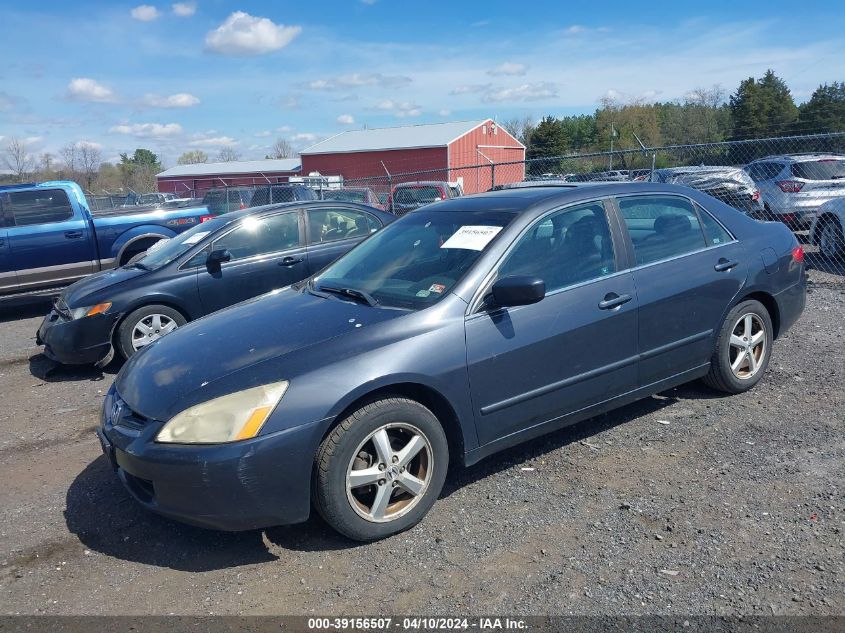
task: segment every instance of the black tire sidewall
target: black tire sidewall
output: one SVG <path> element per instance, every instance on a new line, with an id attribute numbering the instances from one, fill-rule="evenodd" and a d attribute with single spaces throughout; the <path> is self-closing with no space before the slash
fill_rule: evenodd
<path id="1" fill-rule="evenodd" d="M 364 407 L 352 415 L 354 422 L 341 435 L 334 453 L 329 458 L 326 478 L 318 477 L 315 486 L 318 510 L 323 517 L 334 529 L 355 540 L 368 541 L 380 539 L 413 527 L 426 515 L 438 498 L 444 484 L 449 462 L 448 444 L 442 427 L 436 417 L 421 404 L 408 400 L 389 399 L 372 404 L 381 405 L 361 416 L 361 411 L 367 411 L 368 407 Z M 357 448 L 371 432 L 389 423 L 405 423 L 417 427 L 427 438 L 431 446 L 434 468 L 429 485 L 423 497 L 411 511 L 396 520 L 384 523 L 371 522 L 359 516 L 350 505 L 346 491 L 346 479 L 347 469 Z"/>
<path id="2" fill-rule="evenodd" d="M 760 381 L 767 370 L 771 358 L 773 343 L 773 328 L 770 315 L 765 307 L 759 302 L 755 300 L 746 300 L 734 307 L 728 314 L 723 324 L 719 338 L 719 344 L 716 353 L 723 379 L 728 382 L 733 392 L 739 392 L 746 391 L 752 388 Z M 730 365 L 730 338 L 735 324 L 741 316 L 749 313 L 753 313 L 758 316 L 764 324 L 766 340 L 765 354 L 762 362 L 762 366 L 752 378 L 745 380 L 741 380 L 734 375 Z"/>
<path id="3" fill-rule="evenodd" d="M 177 310 L 168 306 L 153 304 L 145 306 L 136 309 L 126 316 L 118 327 L 115 339 L 117 350 L 126 360 L 135 353 L 131 340 L 132 332 L 136 324 L 141 320 L 152 314 L 162 314 L 174 320 L 177 324 L 177 328 L 187 324 L 187 319 Z"/>

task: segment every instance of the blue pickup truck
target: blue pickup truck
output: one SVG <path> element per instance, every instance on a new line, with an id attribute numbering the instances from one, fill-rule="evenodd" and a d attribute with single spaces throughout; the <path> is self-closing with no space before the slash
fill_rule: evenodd
<path id="1" fill-rule="evenodd" d="M 89 274 L 125 264 L 163 238 L 170 238 L 212 217 L 206 206 L 169 209 L 119 209 L 91 212 L 85 196 L 78 184 L 70 181 L 52 181 L 35 184 L 21 184 L 0 187 L 0 299 L 29 294 L 46 294 L 59 289 Z"/>

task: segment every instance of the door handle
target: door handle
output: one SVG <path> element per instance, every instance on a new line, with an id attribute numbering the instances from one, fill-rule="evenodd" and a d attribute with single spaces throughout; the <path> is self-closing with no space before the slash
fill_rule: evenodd
<path id="1" fill-rule="evenodd" d="M 606 310 L 614 309 L 628 302 L 632 299 L 632 296 L 627 294 L 621 295 L 611 292 L 606 295 L 602 301 L 600 301 L 598 305 L 599 309 Z"/>
<path id="2" fill-rule="evenodd" d="M 278 263 L 279 266 L 284 266 L 288 267 L 304 261 L 304 258 L 300 256 L 286 256 L 281 259 Z"/>
<path id="3" fill-rule="evenodd" d="M 71 231 L 66 231 L 65 233 L 65 237 L 69 239 L 75 239 L 82 238 L 83 236 L 83 231 L 73 230 Z"/>
<path id="4" fill-rule="evenodd" d="M 714 270 L 718 272 L 725 272 L 730 270 L 738 265 L 737 261 L 728 260 L 724 258 L 719 258 L 718 263 L 714 266 Z"/>

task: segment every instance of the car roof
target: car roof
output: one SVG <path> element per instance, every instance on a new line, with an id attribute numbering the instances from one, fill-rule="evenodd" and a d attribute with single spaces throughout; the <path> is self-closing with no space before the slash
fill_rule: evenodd
<path id="1" fill-rule="evenodd" d="M 475 194 L 438 202 L 422 207 L 420 210 L 449 212 L 496 211 L 520 214 L 538 208 L 549 208 L 579 201 L 633 193 L 660 193 L 690 195 L 690 188 L 671 184 L 629 181 L 623 182 L 593 182 L 560 184 L 537 181 L 534 185 Z"/>
<path id="2" fill-rule="evenodd" d="M 230 223 L 231 222 L 251 215 L 289 208 L 294 209 L 318 207 L 329 205 L 333 208 L 342 205 L 369 213 L 383 219 L 387 218 L 392 219 L 396 218 L 391 214 L 387 214 L 371 206 L 355 202 L 312 200 L 307 201 L 296 201 L 280 203 L 276 203 L 252 207 L 246 209 L 233 211 L 217 216 L 228 218 Z"/>
<path id="3" fill-rule="evenodd" d="M 778 155 L 773 155 L 760 158 L 753 161 L 748 164 L 753 164 L 759 162 L 774 161 L 778 160 L 783 161 L 788 161 L 801 162 L 819 159 L 845 159 L 845 154 L 831 153 L 814 153 L 810 152 L 808 153 L 782 154 Z"/>
<path id="4" fill-rule="evenodd" d="M 421 185 L 426 186 L 431 186 L 435 185 L 440 186 L 449 186 L 449 183 L 445 181 L 433 181 L 435 180 L 424 181 L 420 180 L 422 181 L 404 182 L 396 184 L 394 188 L 398 188 L 408 186 L 412 187 Z"/>

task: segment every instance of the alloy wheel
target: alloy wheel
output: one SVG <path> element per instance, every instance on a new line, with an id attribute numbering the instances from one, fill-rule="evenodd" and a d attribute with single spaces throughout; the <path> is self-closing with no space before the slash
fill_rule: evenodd
<path id="1" fill-rule="evenodd" d="M 132 333 L 132 348 L 137 351 L 177 328 L 177 323 L 171 318 L 162 314 L 151 314 L 138 321 L 134 327 Z"/>
<path id="2" fill-rule="evenodd" d="M 367 521 L 382 523 L 394 520 L 406 514 L 414 508 L 424 496 L 433 475 L 433 454 L 430 442 L 423 432 L 413 425 L 398 422 L 381 426 L 373 432 L 359 445 L 347 469 L 346 482 L 347 498 L 354 511 Z"/>
<path id="3" fill-rule="evenodd" d="M 824 256 L 829 257 L 834 257 L 838 255 L 845 245 L 841 243 L 843 239 L 837 227 L 832 221 L 828 221 L 823 226 L 819 240 L 819 249 Z"/>
<path id="4" fill-rule="evenodd" d="M 735 323 L 731 333 L 729 349 L 729 358 L 731 370 L 735 377 L 741 380 L 748 380 L 755 376 L 762 366 L 767 351 L 766 331 L 762 320 L 757 314 L 747 313 L 739 317 Z"/>

